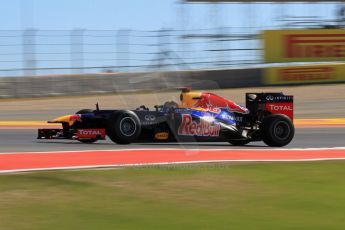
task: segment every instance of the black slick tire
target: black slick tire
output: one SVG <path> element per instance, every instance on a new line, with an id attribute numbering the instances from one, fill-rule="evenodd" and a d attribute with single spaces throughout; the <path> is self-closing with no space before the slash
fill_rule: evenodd
<path id="1" fill-rule="evenodd" d="M 288 145 L 292 140 L 294 136 L 295 131 L 294 126 L 291 120 L 286 115 L 278 114 L 274 114 L 266 117 L 263 121 L 261 125 L 261 137 L 265 144 L 272 147 L 282 147 Z"/>
<path id="2" fill-rule="evenodd" d="M 136 140 L 140 134 L 141 132 L 141 126 L 140 121 L 138 117 L 134 112 L 130 111 L 119 111 L 112 114 L 107 123 L 107 134 L 110 139 L 115 143 L 120 144 L 129 144 Z"/>

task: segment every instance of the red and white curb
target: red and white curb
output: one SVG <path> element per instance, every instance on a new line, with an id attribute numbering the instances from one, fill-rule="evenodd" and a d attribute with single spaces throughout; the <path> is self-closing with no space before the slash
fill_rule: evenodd
<path id="1" fill-rule="evenodd" d="M 217 162 L 282 162 L 305 161 L 340 160 L 345 160 L 345 147 L 337 148 L 281 149 L 176 149 L 164 149 L 127 149 L 105 150 L 67 151 L 41 152 L 0 153 L 0 173 L 9 173 L 44 170 L 73 169 L 81 169 L 107 167 L 141 166 L 152 165 L 181 164 Z"/>

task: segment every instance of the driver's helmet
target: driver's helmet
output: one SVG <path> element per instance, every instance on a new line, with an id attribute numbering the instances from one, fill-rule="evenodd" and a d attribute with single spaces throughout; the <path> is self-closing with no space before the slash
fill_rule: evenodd
<path id="1" fill-rule="evenodd" d="M 182 92 L 180 96 L 180 103 L 179 107 L 182 108 L 193 108 L 197 106 L 195 106 L 201 98 L 202 94 L 201 92 Z"/>

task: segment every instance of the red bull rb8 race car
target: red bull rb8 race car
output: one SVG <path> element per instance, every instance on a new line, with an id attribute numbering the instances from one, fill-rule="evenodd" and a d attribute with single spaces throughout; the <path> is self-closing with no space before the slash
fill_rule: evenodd
<path id="1" fill-rule="evenodd" d="M 233 145 L 240 146 L 257 141 L 262 141 L 271 147 L 281 147 L 290 143 L 294 136 L 293 113 L 293 96 L 288 96 L 281 93 L 246 93 L 246 108 L 213 93 L 192 91 L 188 88 L 183 88 L 180 97 L 180 103 L 171 101 L 157 106 L 152 110 L 143 105 L 134 110 L 101 110 L 97 104 L 95 110 L 85 109 L 79 111 L 73 115 L 68 115 L 54 119 L 51 123 L 62 123 L 62 129 L 38 129 L 38 139 L 68 139 L 77 140 L 84 143 L 91 143 L 105 139 L 107 135 L 112 141 L 118 144 L 123 144 L 151 142 L 228 142 Z"/>

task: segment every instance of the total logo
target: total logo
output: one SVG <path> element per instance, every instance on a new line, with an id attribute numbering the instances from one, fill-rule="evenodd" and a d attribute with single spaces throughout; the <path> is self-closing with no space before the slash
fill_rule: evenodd
<path id="1" fill-rule="evenodd" d="M 192 116 L 189 114 L 183 114 L 182 117 L 182 121 L 178 129 L 178 134 L 180 135 L 193 136 L 219 136 L 220 131 L 221 127 L 220 124 L 213 124 L 202 119 L 200 119 L 200 123 L 192 120 Z"/>
<path id="2" fill-rule="evenodd" d="M 279 105 L 269 104 L 269 107 L 271 111 L 293 111 L 293 110 L 292 106 L 288 105 Z"/>
<path id="3" fill-rule="evenodd" d="M 78 132 L 79 135 L 88 136 L 92 136 L 103 135 L 104 133 L 100 131 L 102 130 L 92 129 L 79 129 Z"/>

